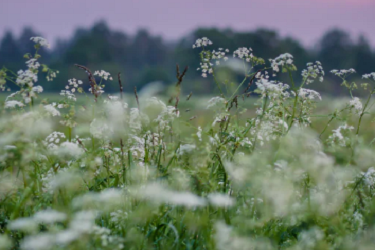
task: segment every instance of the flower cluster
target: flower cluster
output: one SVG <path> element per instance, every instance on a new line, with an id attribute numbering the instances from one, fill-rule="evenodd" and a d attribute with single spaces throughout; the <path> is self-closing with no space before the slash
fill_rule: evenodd
<path id="1" fill-rule="evenodd" d="M 65 90 L 61 90 L 60 94 L 61 96 L 65 96 L 66 98 L 70 100 L 75 101 L 77 100 L 75 96 L 72 92 Z"/>
<path id="2" fill-rule="evenodd" d="M 14 100 L 9 100 L 5 102 L 5 104 L 4 108 L 9 109 L 16 108 L 17 106 L 20 107 L 24 107 L 25 105 L 21 102 Z"/>
<path id="3" fill-rule="evenodd" d="M 363 106 L 359 98 L 357 97 L 353 97 L 353 98 L 349 103 L 350 107 L 354 108 L 355 112 L 360 115 L 363 111 Z"/>
<path id="4" fill-rule="evenodd" d="M 40 66 L 39 61 L 38 63 L 37 59 L 33 58 L 31 59 L 27 61 L 26 60 L 26 64 L 29 69 L 33 69 L 35 70 L 39 68 Z"/>
<path id="5" fill-rule="evenodd" d="M 95 236 L 97 236 L 101 243 L 101 246 L 104 247 L 109 247 L 112 249 L 120 250 L 125 248 L 124 247 L 123 241 L 121 238 L 111 235 L 111 233 L 112 233 L 110 229 L 104 227 L 94 226 L 92 232 Z"/>
<path id="6" fill-rule="evenodd" d="M 126 211 L 120 210 L 118 210 L 110 213 L 111 219 L 112 222 L 115 223 L 117 228 L 120 228 L 122 223 L 127 219 L 128 219 L 128 213 Z"/>
<path id="7" fill-rule="evenodd" d="M 43 47 L 45 47 L 49 48 L 50 46 L 49 42 L 44 38 L 42 37 L 31 37 L 30 40 L 39 45 Z"/>
<path id="8" fill-rule="evenodd" d="M 300 88 L 298 94 L 299 97 L 304 99 L 317 100 L 322 100 L 321 95 L 316 91 L 310 89 Z"/>
<path id="9" fill-rule="evenodd" d="M 356 71 L 355 70 L 351 68 L 352 69 L 344 70 L 346 69 L 338 70 L 331 70 L 331 74 L 332 73 L 337 76 L 344 79 L 351 74 L 356 73 Z"/>
<path id="10" fill-rule="evenodd" d="M 207 74 L 212 74 L 213 72 L 213 64 L 209 62 L 206 62 L 202 63 L 201 61 L 200 66 L 201 67 L 196 69 L 199 71 L 200 69 L 202 72 L 202 77 L 206 78 L 207 76 Z"/>
<path id="11" fill-rule="evenodd" d="M 192 153 L 196 148 L 196 145 L 192 144 L 182 144 L 184 145 L 180 145 L 180 147 L 178 151 L 178 154 L 181 155 Z"/>
<path id="12" fill-rule="evenodd" d="M 222 108 L 227 101 L 223 98 L 218 96 L 216 97 L 211 98 L 208 102 L 207 109 L 214 108 Z"/>
<path id="13" fill-rule="evenodd" d="M 288 89 L 289 89 L 289 85 L 281 83 L 278 83 L 274 81 L 269 81 L 266 79 L 262 78 L 256 82 L 257 87 L 257 91 L 262 94 L 263 97 L 268 96 L 272 97 L 270 98 L 281 96 L 285 96 L 285 97 L 289 96 L 289 93 L 285 91 Z"/>
<path id="14" fill-rule="evenodd" d="M 43 87 L 39 85 L 37 86 L 32 87 L 32 91 L 36 93 L 42 93 L 43 91 Z"/>
<path id="15" fill-rule="evenodd" d="M 47 81 L 53 81 L 53 79 L 57 77 L 57 74 L 59 74 L 59 71 L 55 71 L 49 70 L 49 72 L 47 76 L 46 77 Z"/>
<path id="16" fill-rule="evenodd" d="M 352 130 L 355 128 L 353 126 L 349 126 L 346 124 L 339 126 L 337 129 L 332 131 L 333 133 L 333 134 L 329 136 L 328 141 L 329 142 L 333 144 L 336 143 L 339 145 L 344 147 L 347 146 L 349 139 L 346 135 Z"/>
<path id="17" fill-rule="evenodd" d="M 285 68 L 289 68 L 289 66 L 293 66 L 293 57 L 291 54 L 287 53 L 283 54 L 281 54 L 281 55 L 273 59 L 269 59 L 270 63 L 271 61 L 271 66 L 274 72 L 278 72 L 280 71 L 280 67 L 282 68 L 287 67 Z"/>
<path id="18" fill-rule="evenodd" d="M 44 144 L 50 149 L 52 149 L 57 148 L 57 144 L 58 145 L 63 141 L 61 140 L 65 140 L 66 138 L 65 134 L 60 132 L 54 131 L 56 132 L 54 132 L 47 136 L 45 140 L 44 139 Z"/>
<path id="19" fill-rule="evenodd" d="M 110 73 L 103 70 L 99 70 L 101 71 L 96 71 L 95 70 L 94 75 L 96 75 L 100 77 L 105 80 L 113 80 L 113 79 L 110 75 Z"/>
<path id="20" fill-rule="evenodd" d="M 315 79 L 319 77 L 319 81 L 322 82 L 323 82 L 325 73 L 321 64 L 318 60 L 315 64 L 310 62 L 311 63 L 307 63 L 307 69 L 304 69 L 301 74 L 302 74 L 303 79 L 307 85 L 314 82 L 314 78 Z"/>
<path id="21" fill-rule="evenodd" d="M 16 83 L 20 85 L 21 86 L 25 86 L 31 87 L 33 86 L 36 81 L 37 83 L 38 78 L 37 74 L 34 72 L 30 70 L 22 71 L 24 70 L 19 70 L 17 73 L 18 77 L 17 75 Z"/>
<path id="22" fill-rule="evenodd" d="M 58 156 L 62 159 L 66 158 L 67 159 L 76 159 L 81 156 L 84 152 L 84 150 L 77 144 L 79 143 L 68 142 L 70 141 L 66 141 L 62 143 L 61 143 L 59 147 L 55 148 L 53 153 Z"/>
<path id="23" fill-rule="evenodd" d="M 71 93 L 74 93 L 78 87 L 78 86 L 83 84 L 84 83 L 80 80 L 77 81 L 74 77 L 73 79 L 69 79 L 68 81 L 68 85 L 65 86 L 66 91 L 70 90 Z"/>
<path id="24" fill-rule="evenodd" d="M 100 95 L 104 93 L 103 87 L 99 86 L 100 85 L 95 85 L 94 89 L 94 93 L 97 93 L 95 94 Z M 88 90 L 90 94 L 91 93 L 93 92 L 93 88 L 91 86 Z"/>
<path id="25" fill-rule="evenodd" d="M 233 57 L 235 58 L 237 57 L 241 59 L 245 59 L 248 62 L 250 62 L 251 58 L 253 58 L 252 50 L 251 48 L 241 47 L 243 48 L 239 48 L 233 52 Z"/>
<path id="26" fill-rule="evenodd" d="M 44 108 L 45 110 L 53 116 L 60 116 L 60 112 L 51 104 L 47 104 L 49 105 L 45 105 Z"/>
<path id="27" fill-rule="evenodd" d="M 373 79 L 375 82 L 375 72 L 373 72 L 369 74 L 365 74 L 361 77 L 364 79 Z"/>
<path id="28" fill-rule="evenodd" d="M 228 59 L 229 58 L 225 55 L 230 51 L 227 49 L 219 48 L 218 51 L 213 50 L 211 53 L 211 58 L 212 60 L 216 60 L 216 65 L 220 65 L 220 59 L 224 59 L 222 60 L 227 61 Z"/>
<path id="29" fill-rule="evenodd" d="M 365 184 L 370 188 L 375 186 L 375 169 L 372 167 L 368 169 L 367 172 L 363 173 L 362 173 L 364 180 Z"/>
<path id="30" fill-rule="evenodd" d="M 199 38 L 194 42 L 196 43 L 192 46 L 193 48 L 194 50 L 194 48 L 205 47 L 209 45 L 212 45 L 213 44 L 211 40 L 210 40 L 206 37 L 201 37 L 203 38 Z"/>

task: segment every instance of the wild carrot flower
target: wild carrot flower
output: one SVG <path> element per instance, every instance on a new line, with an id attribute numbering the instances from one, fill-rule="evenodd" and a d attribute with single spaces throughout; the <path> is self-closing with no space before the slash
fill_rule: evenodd
<path id="1" fill-rule="evenodd" d="M 349 103 L 350 107 L 354 108 L 355 112 L 360 115 L 361 114 L 363 110 L 363 106 L 359 98 L 357 97 L 353 97 L 353 98 Z"/>
<path id="2" fill-rule="evenodd" d="M 371 79 L 375 81 L 375 72 L 369 74 L 365 74 L 361 77 L 364 79 Z"/>
<path id="3" fill-rule="evenodd" d="M 17 106 L 20 107 L 24 107 L 25 105 L 21 102 L 14 100 L 8 100 L 10 101 L 6 101 L 5 104 L 5 108 L 7 109 L 16 108 Z"/>
<path id="4" fill-rule="evenodd" d="M 110 73 L 103 70 L 99 71 L 95 71 L 94 74 L 95 75 L 96 75 L 104 79 L 105 80 L 109 80 L 107 79 L 112 80 L 113 80 L 111 76 L 110 77 Z"/>
<path id="5" fill-rule="evenodd" d="M 198 38 L 195 42 L 194 46 L 193 44 L 193 49 L 196 48 L 203 47 L 207 47 L 205 46 L 211 45 L 213 44 L 211 40 L 210 40 L 206 37 L 201 37 L 203 38 Z"/>
<path id="6" fill-rule="evenodd" d="M 42 37 L 31 37 L 30 40 L 31 40 L 35 43 L 40 45 L 40 46 L 49 48 L 50 46 L 49 42 L 44 38 Z"/>
<path id="7" fill-rule="evenodd" d="M 60 116 L 60 111 L 59 111 L 51 104 L 47 104 L 49 105 L 45 105 L 44 108 L 45 110 L 53 116 Z"/>

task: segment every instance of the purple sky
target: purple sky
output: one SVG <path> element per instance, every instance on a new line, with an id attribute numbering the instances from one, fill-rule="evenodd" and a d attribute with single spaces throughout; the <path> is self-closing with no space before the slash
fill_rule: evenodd
<path id="1" fill-rule="evenodd" d="M 343 28 L 355 35 L 365 34 L 374 47 L 375 45 L 375 0 L 0 0 L 0 37 L 8 28 L 18 35 L 23 25 L 30 25 L 51 41 L 58 37 L 70 37 L 77 26 L 90 27 L 96 20 L 105 19 L 112 28 L 125 31 L 133 34 L 139 27 L 148 28 L 152 33 L 162 35 L 169 39 L 177 38 L 189 32 L 198 26 L 232 27 L 236 30 L 253 30 L 259 27 L 273 28 L 280 31 L 282 35 L 290 35 L 299 39 L 306 45 L 313 45 L 325 30 L 334 27 Z"/>

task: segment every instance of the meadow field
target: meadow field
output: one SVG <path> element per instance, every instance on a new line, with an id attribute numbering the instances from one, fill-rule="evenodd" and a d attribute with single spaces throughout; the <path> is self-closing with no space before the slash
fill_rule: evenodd
<path id="1" fill-rule="evenodd" d="M 233 52 L 223 48 L 215 48 L 214 42 L 205 37 L 196 40 L 190 51 L 202 60 L 196 69 L 189 69 L 176 66 L 176 83 L 160 92 L 151 86 L 125 94 L 120 74 L 99 69 L 91 69 L 83 65 L 75 65 L 77 71 L 83 71 L 87 76 L 82 79 L 66 79 L 66 85 L 60 94 L 43 92 L 43 87 L 38 84 L 38 79 L 45 77 L 52 85 L 59 72 L 42 63 L 43 59 L 38 52 L 48 46 L 48 41 L 40 37 L 33 37 L 30 42 L 35 43 L 35 50 L 25 55 L 26 67 L 16 72 L 4 68 L 0 70 L 0 88 L 4 91 L 0 96 L 0 249 L 48 250 L 61 249 L 216 249 L 220 250 L 309 249 L 373 249 L 375 245 L 375 199 L 374 109 L 375 73 L 358 76 L 355 69 L 327 69 L 319 62 L 306 62 L 306 68 L 297 70 L 292 54 L 286 53 L 267 61 L 250 48 L 239 48 Z M 217 87 L 212 95 L 184 92 L 184 78 L 189 70 L 197 70 Z M 342 87 L 347 93 L 346 98 L 323 95 L 314 90 L 314 84 L 324 84 L 327 73 L 342 79 Z M 229 60 L 238 60 L 243 67 L 243 81 L 236 83 L 229 83 L 218 78 L 220 66 Z M 119 87 L 118 93 L 107 93 L 105 85 L 114 81 Z M 302 76 L 301 83 L 293 79 L 295 71 Z M 282 82 L 278 80 L 281 76 L 289 80 Z"/>

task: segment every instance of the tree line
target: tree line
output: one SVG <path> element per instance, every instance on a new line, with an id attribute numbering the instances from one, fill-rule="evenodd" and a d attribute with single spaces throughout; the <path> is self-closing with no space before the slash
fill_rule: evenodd
<path id="1" fill-rule="evenodd" d="M 205 94 L 212 92 L 214 87 L 210 79 L 202 78 L 196 69 L 199 65 L 199 52 L 192 49 L 192 45 L 198 37 L 209 37 L 214 43 L 213 48 L 227 48 L 233 51 L 239 47 L 251 47 L 255 55 L 265 59 L 274 58 L 280 54 L 287 52 L 294 55 L 294 61 L 298 69 L 303 69 L 307 62 L 319 60 L 323 65 L 327 75 L 327 83 L 319 84 L 316 89 L 333 94 L 340 94 L 340 83 L 334 80 L 328 72 L 333 69 L 342 69 L 355 68 L 360 75 L 375 71 L 375 53 L 366 37 L 362 36 L 355 38 L 343 30 L 335 29 L 326 32 L 320 39 L 315 47 L 310 49 L 303 47 L 299 41 L 290 37 L 281 37 L 275 30 L 259 29 L 249 32 L 239 32 L 228 29 L 206 28 L 199 28 L 176 41 L 168 41 L 159 36 L 154 35 L 143 29 L 131 36 L 123 32 L 113 30 L 103 21 L 99 21 L 90 28 L 78 28 L 70 39 L 58 39 L 53 49 L 41 51 L 42 62 L 61 72 L 53 83 L 48 82 L 44 79 L 40 79 L 40 83 L 46 91 L 57 92 L 64 88 L 68 80 L 73 77 L 84 79 L 84 75 L 73 64 L 85 65 L 93 70 L 98 70 L 102 69 L 110 72 L 114 77 L 114 81 L 106 86 L 106 91 L 118 91 L 117 73 L 121 72 L 126 91 L 132 91 L 134 85 L 139 89 L 149 83 L 157 81 L 167 85 L 175 83 L 175 65 L 179 63 L 180 67 L 190 66 L 184 82 L 184 90 Z M 15 71 L 25 68 L 23 55 L 34 50 L 30 37 L 43 35 L 26 26 L 18 38 L 10 31 L 6 32 L 0 43 L 0 67 L 5 66 Z M 228 70 L 223 79 L 235 82 L 241 77 L 241 73 L 234 70 Z M 296 80 L 300 79 L 300 75 L 296 75 Z"/>

